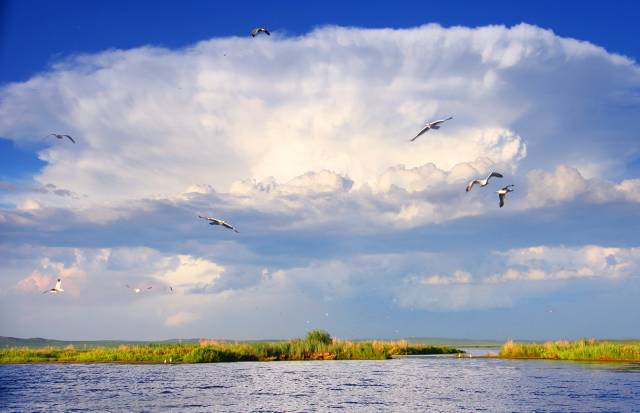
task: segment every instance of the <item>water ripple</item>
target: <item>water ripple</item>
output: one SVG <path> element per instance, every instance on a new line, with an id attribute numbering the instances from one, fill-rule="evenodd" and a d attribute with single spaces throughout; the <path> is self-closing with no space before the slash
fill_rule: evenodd
<path id="1" fill-rule="evenodd" d="M 322 412 L 334 409 L 344 411 L 427 411 L 441 412 L 474 411 L 504 412 L 519 411 L 611 411 L 640 412 L 640 369 L 638 365 L 531 361 L 514 361 L 491 359 L 414 358 L 385 361 L 339 361 L 205 364 L 201 365 L 124 365 L 78 364 L 0 365 L 0 411 L 15 412 L 103 411 L 236 412 Z"/>

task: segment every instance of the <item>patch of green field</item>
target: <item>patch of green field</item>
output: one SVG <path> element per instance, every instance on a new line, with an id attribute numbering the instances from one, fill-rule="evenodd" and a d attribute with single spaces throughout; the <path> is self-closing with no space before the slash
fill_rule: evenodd
<path id="1" fill-rule="evenodd" d="M 454 354 L 463 352 L 452 347 L 421 344 L 411 344 L 406 341 L 349 341 L 333 339 L 327 332 L 315 330 L 308 333 L 307 338 L 283 341 L 263 342 L 239 342 L 208 340 L 201 340 L 197 343 L 184 343 L 122 344 L 118 346 L 103 346 L 80 348 L 74 346 L 37 348 L 15 347 L 0 349 L 0 363 L 61 362 L 90 363 L 88 362 L 161 363 L 170 360 L 175 363 L 194 363 L 248 361 L 313 360 L 365 360 L 388 359 L 397 355 Z"/>
<path id="2" fill-rule="evenodd" d="M 503 358 L 523 358 L 569 360 L 617 361 L 640 361 L 640 341 L 636 340 L 609 340 L 582 339 L 574 341 L 550 341 L 542 343 L 518 343 L 511 341 L 506 342 L 501 348 L 499 356 Z"/>

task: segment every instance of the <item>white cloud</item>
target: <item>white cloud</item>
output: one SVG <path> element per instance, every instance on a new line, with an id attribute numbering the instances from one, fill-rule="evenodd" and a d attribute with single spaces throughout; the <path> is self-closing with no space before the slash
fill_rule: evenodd
<path id="1" fill-rule="evenodd" d="M 609 278 L 613 279 L 640 275 L 640 248 L 616 248 L 591 245 L 582 247 L 551 247 L 541 246 L 510 250 L 499 255 L 505 257 L 505 264 L 507 268 L 504 272 L 487 277 L 484 281 L 488 283 L 495 283 L 515 281 L 536 281 L 563 280 L 575 278 Z"/>
<path id="2" fill-rule="evenodd" d="M 456 271 L 450 276 L 436 275 L 426 276 L 421 278 L 420 281 L 422 284 L 431 285 L 439 285 L 462 284 L 468 284 L 472 282 L 472 276 L 470 273 L 463 271 Z"/>
<path id="3" fill-rule="evenodd" d="M 638 189 L 640 189 L 640 180 L 636 179 L 624 180 L 618 184 L 597 178 L 585 179 L 578 169 L 565 165 L 558 165 L 552 174 L 541 170 L 532 170 L 527 174 L 528 183 L 526 203 L 528 207 L 539 207 L 567 202 L 582 197 L 587 201 L 601 203 L 625 200 L 631 202 L 640 202 L 638 195 Z"/>
<path id="4" fill-rule="evenodd" d="M 28 291 L 37 291 L 42 292 L 45 288 L 49 287 L 52 281 L 52 278 L 44 275 L 35 270 L 28 276 L 18 282 L 16 286 L 19 290 Z"/>
<path id="5" fill-rule="evenodd" d="M 528 155 L 530 163 L 547 167 L 561 160 L 567 163 L 609 163 L 612 168 L 625 160 L 624 144 L 633 142 L 631 130 L 623 128 L 635 117 L 593 110 L 588 102 L 617 103 L 640 84 L 638 69 L 631 61 L 584 42 L 561 38 L 533 26 L 465 28 L 446 28 L 430 25 L 406 30 L 373 30 L 326 27 L 296 38 L 275 38 L 268 42 L 253 42 L 249 39 L 228 38 L 205 41 L 186 49 L 172 50 L 148 47 L 73 57 L 54 66 L 54 70 L 21 83 L 8 85 L 0 91 L 0 134 L 15 140 L 34 140 L 53 128 L 76 136 L 77 146 L 55 141 L 39 155 L 49 163 L 36 180 L 88 196 L 74 201 L 80 203 L 178 195 L 193 185 L 208 185 L 226 193 L 234 182 L 273 177 L 298 193 L 301 188 L 332 190 L 353 181 L 355 189 L 365 184 L 372 186 L 389 166 L 404 164 L 408 170 L 430 164 L 446 172 L 458 165 L 484 158 L 513 169 Z M 454 120 L 410 145 L 407 140 L 430 118 L 453 114 Z M 621 144 L 603 147 L 597 135 L 611 122 L 620 125 L 613 138 Z M 333 171 L 347 181 L 339 182 L 320 181 L 324 170 Z M 396 176 L 411 192 L 423 186 L 415 179 Z M 565 127 L 567 110 L 585 117 L 570 121 L 572 129 Z M 71 203 L 63 196 L 48 202 Z M 382 178 L 383 186 L 394 182 L 394 178 Z M 303 175 L 314 182 L 292 180 Z M 564 147 L 573 146 L 570 157 Z M 533 142 L 536 151 L 526 149 Z"/>
<path id="6" fill-rule="evenodd" d="M 168 317 L 165 321 L 165 325 L 172 327 L 176 327 L 191 323 L 201 318 L 202 317 L 198 314 L 190 312 L 182 311 Z"/>
<path id="7" fill-rule="evenodd" d="M 223 267 L 206 259 L 194 257 L 190 255 L 179 255 L 172 257 L 168 257 L 162 265 L 165 269 L 155 275 L 157 278 L 172 286 L 180 286 L 192 288 L 201 287 L 212 286 L 225 270 Z"/>

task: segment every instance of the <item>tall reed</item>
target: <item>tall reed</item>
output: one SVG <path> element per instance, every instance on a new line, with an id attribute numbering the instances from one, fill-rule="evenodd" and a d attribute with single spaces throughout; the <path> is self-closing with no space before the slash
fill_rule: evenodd
<path id="1" fill-rule="evenodd" d="M 502 347 L 498 356 L 505 358 L 525 358 L 571 360 L 617 361 L 640 361 L 640 341 L 612 341 L 589 339 L 581 339 L 574 341 L 550 341 L 542 343 L 517 343 L 511 340 L 507 341 Z"/>

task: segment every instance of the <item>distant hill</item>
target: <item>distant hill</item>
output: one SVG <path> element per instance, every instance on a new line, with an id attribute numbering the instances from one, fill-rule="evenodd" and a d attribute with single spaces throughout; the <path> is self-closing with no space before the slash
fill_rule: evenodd
<path id="1" fill-rule="evenodd" d="M 27 347 L 31 348 L 54 347 L 65 347 L 71 345 L 75 347 L 116 347 L 122 345 L 137 345 L 158 343 L 159 344 L 166 344 L 182 342 L 183 343 L 198 343 L 199 339 L 192 338 L 190 339 L 175 339 L 160 341 L 142 341 L 120 340 L 105 340 L 83 341 L 74 341 L 56 340 L 41 338 L 20 338 L 0 336 L 0 348 L 15 347 Z"/>

